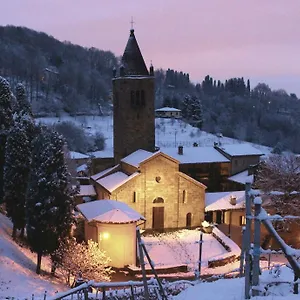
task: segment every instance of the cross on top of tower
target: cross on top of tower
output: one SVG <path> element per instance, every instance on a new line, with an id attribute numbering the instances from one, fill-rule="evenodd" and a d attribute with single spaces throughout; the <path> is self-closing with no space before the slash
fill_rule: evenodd
<path id="1" fill-rule="evenodd" d="M 131 30 L 133 30 L 133 24 L 136 22 L 133 21 L 133 17 L 131 17 L 131 23 L 130 21 L 131 25 Z"/>

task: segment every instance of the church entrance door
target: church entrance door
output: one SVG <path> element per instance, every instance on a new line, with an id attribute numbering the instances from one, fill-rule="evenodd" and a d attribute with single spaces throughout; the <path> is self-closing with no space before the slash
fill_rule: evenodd
<path id="1" fill-rule="evenodd" d="M 164 228 L 164 207 L 153 207 L 153 220 L 152 227 L 155 231 L 155 229 L 160 230 Z"/>

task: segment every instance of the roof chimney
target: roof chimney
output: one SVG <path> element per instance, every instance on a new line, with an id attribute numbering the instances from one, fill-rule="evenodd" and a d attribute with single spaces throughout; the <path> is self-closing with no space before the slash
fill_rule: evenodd
<path id="1" fill-rule="evenodd" d="M 232 205 L 236 205 L 236 196 L 232 195 L 230 197 L 230 204 Z"/>
<path id="2" fill-rule="evenodd" d="M 179 155 L 183 155 L 183 146 L 178 146 L 178 153 Z"/>

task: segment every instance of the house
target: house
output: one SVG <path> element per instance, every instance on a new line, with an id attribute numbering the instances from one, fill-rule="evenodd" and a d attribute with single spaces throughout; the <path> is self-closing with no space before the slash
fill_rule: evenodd
<path id="1" fill-rule="evenodd" d="M 247 170 L 249 166 L 258 164 L 260 160 L 260 156 L 265 155 L 261 151 L 249 144 L 245 143 L 239 144 L 229 144 L 215 145 L 215 149 L 230 160 L 231 166 L 230 175 L 234 175 L 243 171 Z"/>
<path id="2" fill-rule="evenodd" d="M 186 147 L 180 146 L 177 148 L 164 148 L 160 150 L 175 159 L 179 161 L 179 170 L 184 173 L 207 186 L 207 191 L 223 191 L 226 189 L 227 179 L 230 173 L 231 165 L 230 160 L 218 151 L 213 147 Z"/>
<path id="3" fill-rule="evenodd" d="M 75 204 L 79 204 L 95 200 L 97 195 L 95 189 L 93 185 L 85 184 L 80 184 L 78 193 L 74 195 Z"/>
<path id="4" fill-rule="evenodd" d="M 154 153 L 140 149 L 120 160 L 120 163 L 91 177 L 91 182 L 95 187 L 97 194 L 97 199 L 113 199 L 122 201 L 146 218 L 146 222 L 142 225 L 144 229 L 161 230 L 174 228 L 193 227 L 199 226 L 204 219 L 204 207 L 205 185 L 179 171 L 179 162 L 165 153 L 158 151 Z"/>
<path id="5" fill-rule="evenodd" d="M 70 152 L 70 157 L 71 159 L 76 165 L 78 167 L 82 165 L 87 164 L 87 163 L 90 158 L 91 157 L 87 155 L 79 152 L 71 151 Z"/>
<path id="6" fill-rule="evenodd" d="M 245 225 L 245 191 L 229 191 L 231 192 L 226 192 L 206 193 L 205 205 L 206 221 L 215 223 L 220 224 L 224 224 L 236 226 L 241 226 Z"/>
<path id="7" fill-rule="evenodd" d="M 155 110 L 155 117 L 160 118 L 181 118 L 181 110 L 176 108 L 170 107 L 164 107 Z"/>
<path id="8" fill-rule="evenodd" d="M 91 239 L 99 244 L 100 249 L 104 250 L 109 258 L 111 259 L 111 267 L 122 268 L 127 265 L 136 265 L 136 227 L 145 221 L 144 217 L 123 202 L 114 200 L 106 200 L 104 199 L 78 205 L 77 208 L 84 217 L 84 237 L 86 241 Z"/>

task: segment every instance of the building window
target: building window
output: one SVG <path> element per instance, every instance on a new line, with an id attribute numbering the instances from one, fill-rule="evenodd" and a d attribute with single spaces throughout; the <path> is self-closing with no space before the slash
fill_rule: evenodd
<path id="1" fill-rule="evenodd" d="M 136 91 L 136 105 L 139 106 L 140 104 L 140 91 Z"/>
<path id="2" fill-rule="evenodd" d="M 133 194 L 133 203 L 136 203 L 137 198 L 136 191 L 134 191 Z"/>
<path id="3" fill-rule="evenodd" d="M 186 226 L 187 228 L 191 228 L 192 222 L 192 214 L 190 213 L 189 212 L 186 216 Z"/>
<path id="4" fill-rule="evenodd" d="M 185 190 L 183 190 L 183 203 L 187 203 L 187 191 Z"/>
<path id="5" fill-rule="evenodd" d="M 245 216 L 240 216 L 240 226 L 246 225 L 246 220 Z"/>
<path id="6" fill-rule="evenodd" d="M 131 91 L 131 106 L 133 107 L 135 104 L 135 92 L 133 91 Z"/>
<path id="7" fill-rule="evenodd" d="M 141 90 L 141 106 L 145 106 L 145 94 L 144 90 Z"/>
<path id="8" fill-rule="evenodd" d="M 235 162 L 235 166 L 239 165 L 238 164 L 238 159 L 236 159 Z"/>
<path id="9" fill-rule="evenodd" d="M 161 182 L 161 177 L 160 176 L 156 176 L 156 178 L 155 179 L 157 183 Z"/>
<path id="10" fill-rule="evenodd" d="M 153 201 L 153 203 L 164 203 L 164 199 L 160 197 L 156 197 Z"/>

